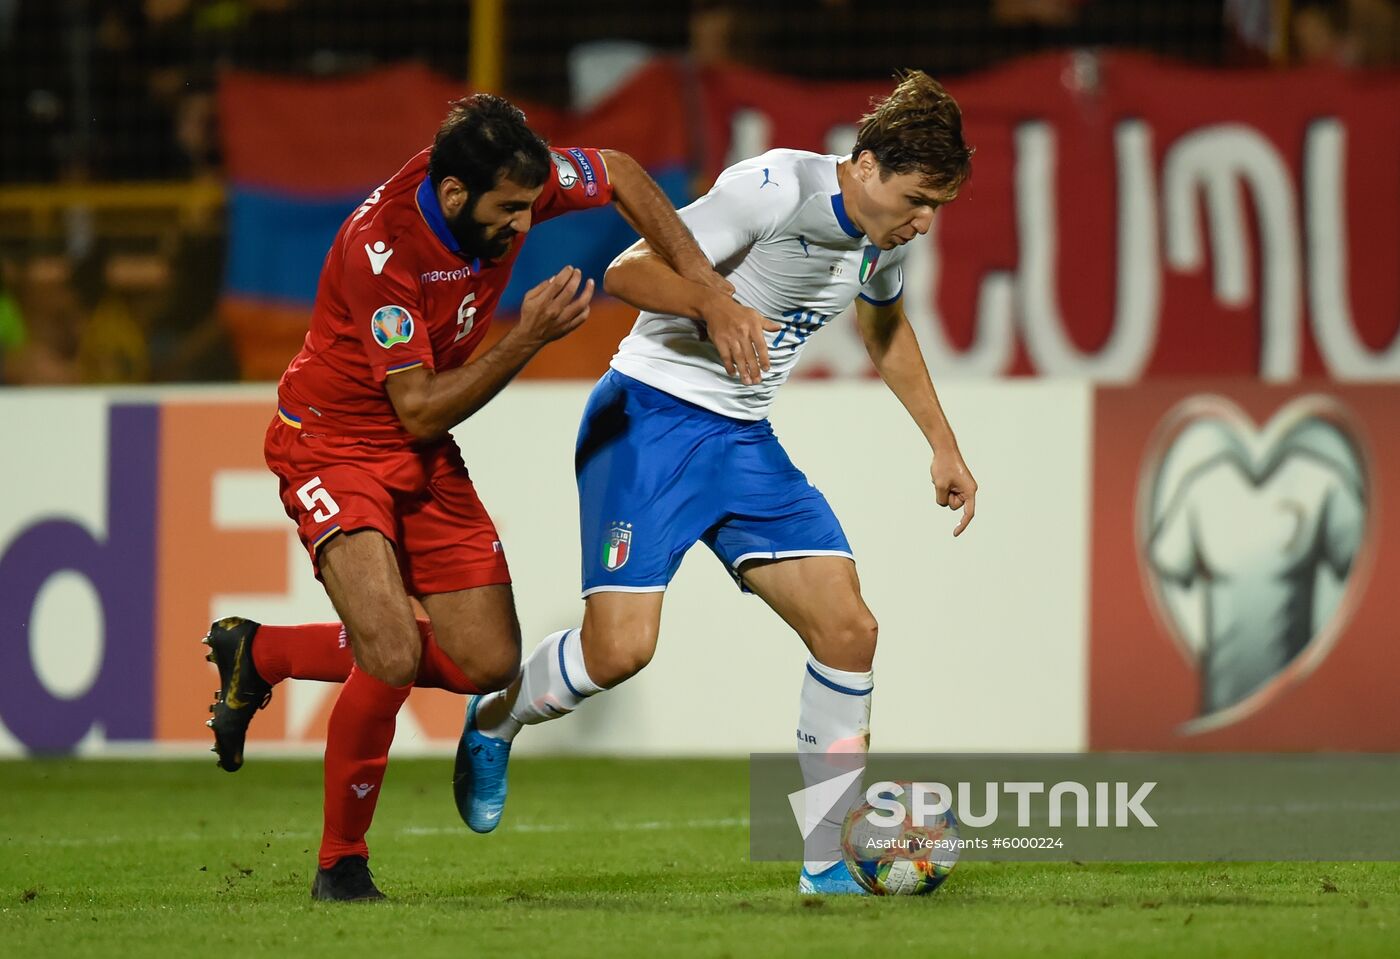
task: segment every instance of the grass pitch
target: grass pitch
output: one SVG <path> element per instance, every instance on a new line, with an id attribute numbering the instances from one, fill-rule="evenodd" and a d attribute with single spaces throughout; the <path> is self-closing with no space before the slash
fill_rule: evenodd
<path id="1" fill-rule="evenodd" d="M 748 862 L 746 763 L 734 761 L 517 760 L 512 767 L 512 800 L 502 827 L 490 837 L 472 835 L 457 820 L 448 785 L 450 760 L 393 761 L 371 839 L 375 877 L 392 902 L 348 905 L 312 903 L 308 896 L 320 821 L 319 763 L 263 760 L 254 754 L 247 768 L 232 776 L 205 762 L 0 762 L 0 952 L 13 957 L 124 956 L 350 957 L 579 956 L 836 956 L 895 953 L 965 956 L 1301 956 L 1400 955 L 1400 864 L 962 864 L 940 891 L 924 899 L 807 899 L 795 894 L 796 865 Z"/>

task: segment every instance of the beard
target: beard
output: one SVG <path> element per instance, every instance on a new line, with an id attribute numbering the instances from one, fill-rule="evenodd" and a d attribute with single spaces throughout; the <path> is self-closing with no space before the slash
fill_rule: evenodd
<path id="1" fill-rule="evenodd" d="M 471 202 L 461 210 L 456 217 L 447 219 L 448 227 L 459 246 L 462 254 L 468 258 L 495 259 L 502 257 L 508 252 L 517 232 L 508 226 L 491 233 L 488 226 L 477 221 L 474 216 L 476 202 Z"/>

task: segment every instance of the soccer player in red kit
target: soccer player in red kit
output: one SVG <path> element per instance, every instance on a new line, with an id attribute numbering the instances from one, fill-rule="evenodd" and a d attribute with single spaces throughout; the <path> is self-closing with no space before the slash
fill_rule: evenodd
<path id="1" fill-rule="evenodd" d="M 585 321 L 594 285 L 571 266 L 527 292 L 517 324 L 491 348 L 477 355 L 528 229 L 538 221 L 611 202 L 648 241 L 703 283 L 722 284 L 660 190 L 631 157 L 607 150 L 549 147 L 526 124 L 522 113 L 500 97 L 476 95 L 454 103 L 431 147 L 413 158 L 345 220 L 325 261 L 306 342 L 279 384 L 278 409 L 266 435 L 265 458 L 280 481 L 281 499 L 344 626 L 354 663 L 329 719 L 325 756 L 324 829 L 312 896 L 333 901 L 382 898 L 368 870 L 366 838 L 382 783 L 397 713 L 416 681 L 471 694 L 504 688 L 520 669 L 520 639 L 506 558 L 492 520 L 478 498 L 450 429 L 481 408 L 546 344 L 565 335 Z M 206 639 L 221 682 L 209 722 L 222 768 L 239 769 L 248 723 L 281 678 L 341 673 L 345 663 L 319 663 L 335 646 L 304 641 L 317 627 L 265 628 L 236 617 L 215 623 Z M 410 597 L 420 600 L 429 622 L 417 623 Z"/>

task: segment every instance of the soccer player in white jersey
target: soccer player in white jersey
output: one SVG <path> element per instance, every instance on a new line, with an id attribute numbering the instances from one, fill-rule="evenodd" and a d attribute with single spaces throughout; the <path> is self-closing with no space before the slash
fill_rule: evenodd
<path id="1" fill-rule="evenodd" d="M 863 600 L 850 546 L 826 499 L 789 460 L 766 419 L 770 404 L 792 371 L 808 338 L 855 302 L 859 329 L 877 370 L 914 419 L 933 450 L 931 473 L 938 504 L 963 511 L 955 536 L 974 518 L 976 486 L 941 408 L 901 301 L 906 244 L 928 231 L 937 208 L 953 200 L 971 168 L 958 106 L 935 80 L 913 71 L 863 121 L 849 158 L 778 149 L 726 169 L 709 193 L 680 212 L 716 271 L 732 285 L 732 295 L 682 276 L 643 240 L 618 257 L 605 276 L 606 289 L 643 311 L 589 399 L 579 432 L 576 456 L 586 609 L 582 627 L 551 634 L 538 645 L 509 689 L 471 699 L 453 778 L 458 808 L 472 829 L 486 833 L 497 825 L 504 805 L 510 744 L 523 727 L 567 716 L 580 702 L 635 675 L 651 660 L 658 638 L 664 592 L 690 546 L 704 541 L 746 591 L 754 592 L 795 629 L 811 654 L 802 678 L 798 731 L 800 758 L 867 750 L 877 624 Z M 805 862 L 798 885 L 803 892 L 860 892 L 843 862 Z M 819 764 L 803 764 L 807 778 L 823 778 Z"/>

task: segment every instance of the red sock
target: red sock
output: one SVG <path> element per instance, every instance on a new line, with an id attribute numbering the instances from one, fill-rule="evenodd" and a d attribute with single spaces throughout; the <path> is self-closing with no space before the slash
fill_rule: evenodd
<path id="1" fill-rule="evenodd" d="M 353 659 L 341 624 L 337 622 L 288 626 L 259 626 L 253 641 L 252 656 L 257 672 L 268 682 L 274 685 L 288 678 L 344 683 L 350 675 Z"/>
<path id="2" fill-rule="evenodd" d="M 340 622 L 289 626 L 259 626 L 253 645 L 254 666 L 265 680 L 274 685 L 288 678 L 345 683 L 353 665 L 353 659 Z M 475 694 L 481 692 L 436 643 L 431 625 L 427 620 L 417 620 L 423 646 L 419 672 L 414 686 L 442 689 L 461 694 Z"/>
<path id="3" fill-rule="evenodd" d="M 387 765 L 389 748 L 393 738 L 397 714 L 413 686 L 391 687 L 356 666 L 346 681 L 329 718 L 324 764 L 324 827 L 318 862 L 322 868 L 329 868 L 346 855 L 369 856 L 365 836 L 371 823 Z"/>
<path id="4" fill-rule="evenodd" d="M 456 665 L 436 642 L 430 622 L 424 620 L 417 620 L 423 642 L 417 681 L 415 685 L 425 688 L 443 689 L 460 694 L 476 694 L 481 692 Z"/>

